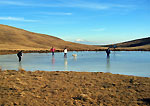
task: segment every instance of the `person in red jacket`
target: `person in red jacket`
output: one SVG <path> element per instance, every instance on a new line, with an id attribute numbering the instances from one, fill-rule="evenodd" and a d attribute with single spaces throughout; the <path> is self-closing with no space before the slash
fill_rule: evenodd
<path id="1" fill-rule="evenodd" d="M 56 49 L 52 47 L 50 50 L 52 53 L 53 56 L 55 51 L 55 50 Z"/>

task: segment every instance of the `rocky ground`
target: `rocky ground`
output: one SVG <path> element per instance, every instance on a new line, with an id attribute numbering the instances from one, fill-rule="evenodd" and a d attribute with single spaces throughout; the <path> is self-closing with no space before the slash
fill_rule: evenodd
<path id="1" fill-rule="evenodd" d="M 39 71 L 34 72 L 21 70 L 17 71 L 13 70 L 8 70 L 4 71 L 0 70 L 0 106 L 56 106 L 150 106 L 150 78 L 143 77 L 139 77 L 115 74 L 99 72 L 79 72 L 57 71 L 53 72 Z"/>

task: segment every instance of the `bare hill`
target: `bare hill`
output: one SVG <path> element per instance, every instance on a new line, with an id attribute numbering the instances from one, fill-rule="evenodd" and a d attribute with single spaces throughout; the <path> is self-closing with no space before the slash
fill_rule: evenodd
<path id="1" fill-rule="evenodd" d="M 148 38 L 143 38 L 130 41 L 120 43 L 108 45 L 105 46 L 107 47 L 110 46 L 108 47 L 113 47 L 115 45 L 118 47 L 126 47 L 139 48 L 150 48 L 150 37 L 146 37 Z"/>
<path id="2" fill-rule="evenodd" d="M 134 47 L 141 46 L 150 45 L 150 37 L 148 37 L 146 38 L 138 39 L 134 40 L 121 43 L 118 43 L 117 46 L 122 47 Z"/>
<path id="3" fill-rule="evenodd" d="M 21 50 L 19 49 L 26 50 L 43 50 L 50 49 L 52 46 L 56 48 L 57 49 L 63 49 L 65 47 L 72 50 L 89 50 L 100 49 L 100 47 L 89 45 L 80 44 L 71 42 L 65 41 L 59 38 L 53 36 L 42 34 L 30 32 L 25 30 L 9 26 L 0 24 L 0 50 Z"/>

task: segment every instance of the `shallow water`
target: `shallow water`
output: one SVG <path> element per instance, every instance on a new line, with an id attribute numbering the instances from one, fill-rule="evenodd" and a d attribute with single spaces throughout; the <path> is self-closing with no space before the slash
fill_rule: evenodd
<path id="1" fill-rule="evenodd" d="M 0 55 L 0 66 L 3 70 L 8 69 L 19 70 L 17 69 L 22 68 L 28 71 L 40 70 L 47 71 L 71 71 L 90 72 L 108 72 L 116 74 L 132 75 L 146 77 L 150 77 L 150 52 L 145 52 L 135 51 L 137 52 L 129 51 L 112 51 L 109 58 L 106 57 L 106 53 L 101 51 L 102 52 L 93 52 L 89 51 L 91 52 L 68 52 L 67 57 L 68 58 L 64 58 L 63 53 L 55 53 L 55 56 L 53 56 L 49 53 L 24 53 L 22 59 L 22 60 L 19 64 L 16 54 L 6 55 Z M 73 57 L 72 54 L 77 54 L 77 57 Z"/>

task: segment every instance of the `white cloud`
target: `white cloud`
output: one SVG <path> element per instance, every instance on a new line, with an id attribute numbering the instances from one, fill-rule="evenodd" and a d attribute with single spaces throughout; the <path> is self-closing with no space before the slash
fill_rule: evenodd
<path id="1" fill-rule="evenodd" d="M 90 30 L 92 31 L 104 31 L 106 29 L 104 28 L 99 28 L 95 29 Z"/>
<path id="2" fill-rule="evenodd" d="M 0 4 L 5 5 L 11 5 L 24 6 L 30 6 L 32 4 L 28 4 L 23 2 L 9 1 L 5 1 L 7 0 L 3 1 L 0 1 Z"/>
<path id="3" fill-rule="evenodd" d="M 0 17 L 0 20 L 4 20 L 17 21 L 30 22 L 37 22 L 37 20 L 27 20 L 23 18 L 13 17 Z"/>
<path id="4" fill-rule="evenodd" d="M 8 1 L 0 1 L 0 4 L 9 5 L 24 6 L 34 6 L 38 7 L 36 6 L 41 7 L 55 7 L 59 8 L 61 7 L 76 8 L 80 8 L 91 9 L 104 10 L 114 8 L 130 8 L 134 6 L 132 5 L 128 5 L 116 4 L 104 3 L 88 1 L 80 0 L 60 0 L 53 2 L 55 1 L 50 1 L 50 3 L 44 4 L 43 2 L 41 3 L 29 2 L 23 1 L 25 2 L 10 1 L 10 0 Z"/>
<path id="5" fill-rule="evenodd" d="M 100 43 L 95 41 L 90 41 L 81 39 L 77 39 L 74 41 L 72 41 L 77 43 L 86 44 L 92 45 L 95 44 L 93 45 L 98 44 Z"/>
<path id="6" fill-rule="evenodd" d="M 59 12 L 42 12 L 42 14 L 51 15 L 65 15 L 69 16 L 73 14 L 71 13 Z"/>
<path id="7" fill-rule="evenodd" d="M 81 39 L 76 39 L 75 41 L 81 42 L 79 41 L 85 41 Z"/>
<path id="8" fill-rule="evenodd" d="M 92 9 L 104 10 L 110 8 L 108 5 L 105 5 L 100 3 L 88 2 L 87 2 L 83 1 L 85 2 L 81 2 L 67 3 L 70 4 L 66 6 L 68 7 L 72 7 L 79 8 Z"/>

